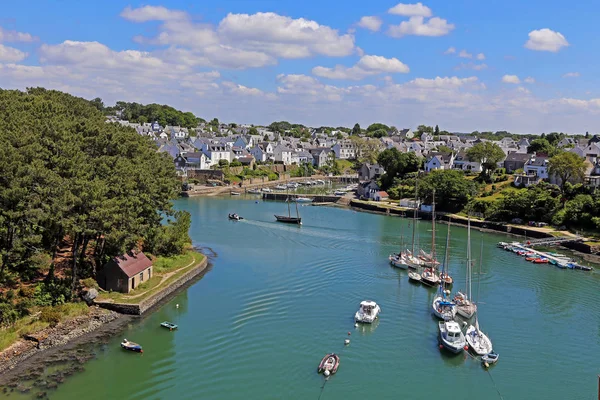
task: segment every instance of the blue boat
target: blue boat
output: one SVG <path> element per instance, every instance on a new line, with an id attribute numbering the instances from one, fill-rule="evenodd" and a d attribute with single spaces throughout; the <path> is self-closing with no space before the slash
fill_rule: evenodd
<path id="1" fill-rule="evenodd" d="M 134 342 L 129 341 L 125 338 L 120 344 L 122 348 L 127 350 L 136 352 L 143 353 L 142 346 Z"/>

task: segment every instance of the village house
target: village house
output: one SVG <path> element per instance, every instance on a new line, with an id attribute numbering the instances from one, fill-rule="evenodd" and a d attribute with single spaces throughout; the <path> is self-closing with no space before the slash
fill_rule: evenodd
<path id="1" fill-rule="evenodd" d="M 574 147 L 577 145 L 577 141 L 573 138 L 569 137 L 565 137 L 559 141 L 557 145 L 557 147 L 561 148 L 570 147 Z"/>
<path id="2" fill-rule="evenodd" d="M 445 170 L 452 169 L 453 165 L 454 159 L 455 158 L 453 154 L 431 153 L 428 158 L 425 164 L 425 171 L 430 172 L 434 170 Z"/>
<path id="3" fill-rule="evenodd" d="M 148 281 L 152 276 L 152 261 L 142 252 L 135 253 L 132 251 L 121 256 L 115 257 L 105 264 L 102 272 L 99 277 L 99 284 L 103 289 L 111 291 L 116 291 L 124 293 L 128 293 L 144 282 Z"/>
<path id="4" fill-rule="evenodd" d="M 298 158 L 298 164 L 313 164 L 314 160 L 312 155 L 309 151 L 305 150 L 301 150 L 296 153 Z"/>
<path id="5" fill-rule="evenodd" d="M 335 152 L 336 159 L 356 159 L 356 148 L 354 144 L 351 140 L 341 140 L 334 145 L 331 149 Z"/>
<path id="6" fill-rule="evenodd" d="M 226 160 L 230 163 L 232 160 L 232 153 L 226 145 L 220 144 L 215 145 L 208 145 L 205 152 L 214 164 L 218 164 L 220 160 Z"/>
<path id="7" fill-rule="evenodd" d="M 524 173 L 519 175 L 515 175 L 514 182 L 515 186 L 523 186 L 527 187 L 533 184 L 536 184 L 542 180 L 549 178 L 548 169 L 548 163 L 549 165 L 548 157 L 536 156 L 534 155 L 526 162 L 523 169 Z"/>
<path id="8" fill-rule="evenodd" d="M 466 152 L 462 151 L 457 154 L 454 160 L 452 168 L 462 170 L 466 172 L 473 172 L 478 173 L 482 172 L 482 166 L 479 162 L 473 161 L 469 161 L 467 157 Z"/>
<path id="9" fill-rule="evenodd" d="M 317 168 L 321 168 L 327 165 L 330 159 L 335 159 L 335 153 L 329 148 L 317 148 L 315 149 L 309 149 L 309 151 L 313 157 L 313 165 L 317 167 Z"/>
<path id="10" fill-rule="evenodd" d="M 385 173 L 384 169 L 378 164 L 372 164 L 366 163 L 361 166 L 358 172 L 359 180 L 362 181 L 367 181 L 379 178 L 379 177 Z"/>
<path id="11" fill-rule="evenodd" d="M 274 160 L 277 162 L 283 163 L 285 165 L 291 165 L 292 163 L 292 150 L 282 144 L 280 144 L 275 147 L 273 152 Z"/>
<path id="12" fill-rule="evenodd" d="M 412 130 L 408 128 L 406 129 L 400 129 L 402 130 L 398 131 L 398 135 L 400 138 L 408 140 L 414 138 L 414 134 Z"/>
<path id="13" fill-rule="evenodd" d="M 375 194 L 380 192 L 380 188 L 375 181 L 372 180 L 370 181 L 363 182 L 358 185 L 357 192 L 358 196 L 362 198 L 371 199 L 373 198 Z"/>
<path id="14" fill-rule="evenodd" d="M 375 201 L 385 201 L 389 200 L 389 196 L 387 192 L 383 191 L 378 191 L 380 192 L 376 192 L 372 195 L 372 199 Z"/>
<path id="15" fill-rule="evenodd" d="M 530 154 L 522 153 L 509 153 L 504 161 L 503 166 L 506 170 L 507 173 L 513 173 L 517 170 L 524 169 L 525 164 L 531 156 Z"/>

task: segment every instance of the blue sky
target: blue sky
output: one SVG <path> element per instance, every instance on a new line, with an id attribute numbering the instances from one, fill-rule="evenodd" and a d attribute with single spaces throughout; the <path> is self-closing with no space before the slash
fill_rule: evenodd
<path id="1" fill-rule="evenodd" d="M 302 2 L 282 0 L 173 1 L 153 3 L 106 1 L 98 8 L 93 2 L 32 0 L 25 4 L 16 2 L 4 4 L 0 27 L 0 87 L 22 89 L 31 85 L 55 88 L 88 98 L 100 97 L 110 104 L 117 100 L 166 103 L 201 116 L 231 122 L 264 124 L 283 119 L 311 125 L 364 125 L 379 121 L 399 127 L 415 127 L 422 122 L 452 131 L 503 130 L 524 133 L 559 131 L 574 133 L 593 132 L 600 119 L 600 90 L 594 71 L 598 59 L 596 17 L 600 11 L 600 3 L 587 1 L 568 8 L 563 1 L 446 1 L 436 0 L 421 2 L 306 0 Z"/>

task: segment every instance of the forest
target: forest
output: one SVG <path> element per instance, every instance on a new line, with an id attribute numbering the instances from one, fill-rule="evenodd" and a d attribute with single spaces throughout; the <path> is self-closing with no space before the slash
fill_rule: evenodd
<path id="1" fill-rule="evenodd" d="M 0 324 L 5 325 L 28 313 L 31 307 L 38 305 L 56 305 L 66 302 L 76 293 L 82 279 L 93 278 L 108 259 L 135 248 L 156 255 L 180 254 L 188 243 L 189 213 L 173 211 L 171 200 L 177 196 L 179 184 L 172 161 L 166 155 L 159 153 L 150 139 L 140 136 L 131 128 L 105 122 L 105 116 L 93 102 L 61 92 L 39 88 L 30 88 L 25 91 L 0 90 L 0 256 Z"/>

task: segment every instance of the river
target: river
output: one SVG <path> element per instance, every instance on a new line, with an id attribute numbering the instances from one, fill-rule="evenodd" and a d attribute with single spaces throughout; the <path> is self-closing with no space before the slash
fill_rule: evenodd
<path id="1" fill-rule="evenodd" d="M 501 360 L 487 372 L 466 354 L 451 356 L 437 347 L 437 321 L 431 314 L 431 303 L 436 290 L 408 282 L 406 272 L 389 266 L 387 255 L 398 249 L 401 232 L 410 237 L 411 220 L 327 207 L 300 206 L 303 227 L 275 223 L 273 213 L 287 213 L 287 204 L 243 196 L 227 198 L 194 198 L 177 200 L 176 206 L 192 213 L 191 236 L 195 245 L 215 251 L 212 269 L 197 283 L 152 314 L 133 322 L 122 335 L 94 348 L 97 356 L 50 394 L 51 399 L 335 399 L 430 399 L 440 395 L 452 399 L 563 399 L 596 399 L 600 349 L 600 275 L 534 264 L 496 247 L 496 242 L 509 239 L 506 235 L 472 232 L 473 257 L 477 266 L 481 242 L 483 250 L 482 273 L 474 276 L 474 293 L 480 280 L 479 322 L 492 340 Z M 464 227 L 452 226 L 450 246 L 450 272 L 455 278 L 454 290 L 464 288 L 467 232 Z M 373 299 L 382 306 L 380 320 L 372 326 L 354 328 L 353 315 L 363 299 Z M 342 354 L 338 373 L 326 380 L 315 372 L 317 365 L 327 351 Z M 419 243 L 428 249 L 431 241 L 431 222 L 418 221 Z M 118 343 L 125 337 L 144 345 L 143 355 L 121 351 Z M 439 223 L 437 234 L 438 254 L 443 254 L 447 226 Z M 165 319 L 179 324 L 179 330 L 172 332 L 158 326 Z M 237 212 L 246 219 L 238 222 L 226 220 L 228 212 Z M 343 345 L 349 331 L 350 346 Z"/>

